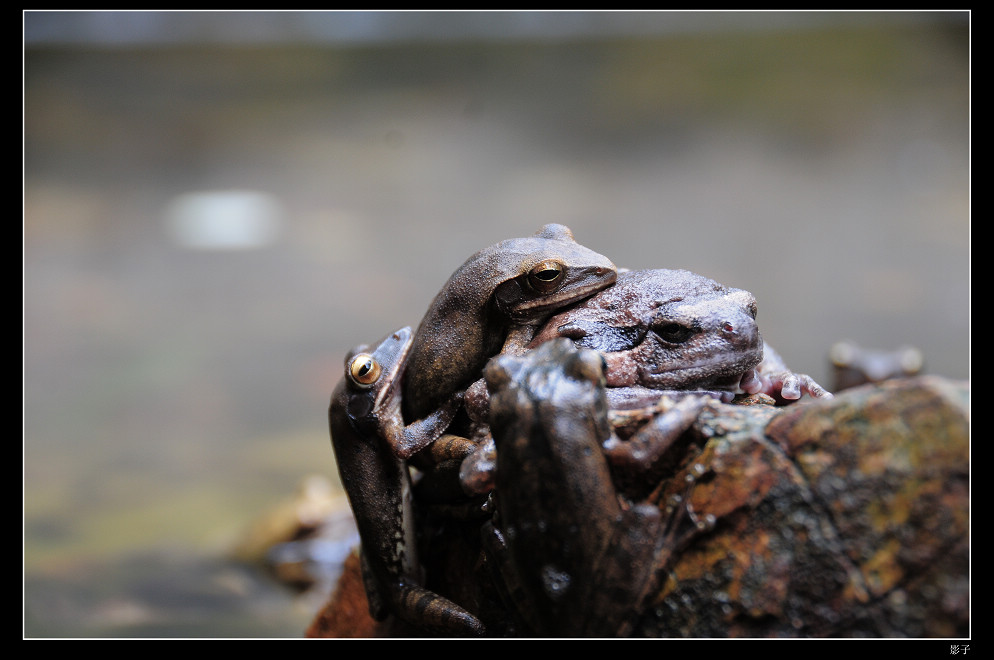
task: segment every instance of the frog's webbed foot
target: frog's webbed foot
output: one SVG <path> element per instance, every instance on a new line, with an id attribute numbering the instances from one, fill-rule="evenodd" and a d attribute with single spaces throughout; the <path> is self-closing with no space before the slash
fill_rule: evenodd
<path id="1" fill-rule="evenodd" d="M 800 374 L 785 369 L 763 373 L 756 370 L 751 370 L 743 375 L 739 388 L 748 394 L 766 394 L 774 398 L 779 406 L 799 400 L 805 393 L 812 398 L 833 398 L 832 394 L 806 374 Z"/>
<path id="2" fill-rule="evenodd" d="M 488 433 L 480 445 L 466 438 L 446 434 L 428 448 L 433 464 L 421 467 L 422 475 L 415 485 L 415 492 L 419 501 L 432 505 L 434 511 L 447 517 L 465 520 L 489 516 L 491 507 L 490 499 L 484 497 L 493 491 L 495 485 L 496 463 L 496 448 L 492 438 Z"/>
<path id="3" fill-rule="evenodd" d="M 806 374 L 799 374 L 790 372 L 779 374 L 773 374 L 768 377 L 779 387 L 781 396 L 785 399 L 794 400 L 801 398 L 803 393 L 813 398 L 834 398 L 831 393 Z"/>
<path id="4" fill-rule="evenodd" d="M 688 396 L 680 400 L 667 410 L 653 416 L 648 423 L 627 440 L 622 440 L 613 434 L 602 445 L 604 451 L 613 468 L 635 473 L 644 473 L 652 470 L 698 418 L 702 410 L 711 404 L 712 398 L 704 396 Z"/>
<path id="5" fill-rule="evenodd" d="M 463 403 L 467 414 L 472 421 L 478 425 L 487 423 L 489 415 L 489 394 L 485 379 L 480 378 L 469 386 L 466 391 Z"/>
<path id="6" fill-rule="evenodd" d="M 483 495 L 493 490 L 496 470 L 496 448 L 492 436 L 488 435 L 482 444 L 476 447 L 474 451 L 461 462 L 459 473 L 459 480 L 464 492 L 469 496 Z"/>
<path id="7" fill-rule="evenodd" d="M 478 442 L 463 436 L 446 433 L 440 437 L 426 448 L 427 459 L 432 463 L 439 464 L 449 461 L 461 461 L 477 450 L 479 446 Z"/>
<path id="8" fill-rule="evenodd" d="M 421 473 L 414 486 L 416 497 L 420 502 L 433 505 L 453 505 L 460 507 L 466 504 L 466 497 L 486 493 L 471 493 L 466 491 L 460 481 L 461 476 L 460 467 L 466 459 L 478 450 L 478 442 L 466 437 L 446 433 L 413 458 L 413 464 Z M 473 511 L 479 507 L 471 502 L 467 510 Z"/>
<path id="9" fill-rule="evenodd" d="M 780 354 L 764 341 L 764 354 L 762 362 L 755 368 L 742 375 L 739 388 L 748 394 L 766 394 L 774 398 L 779 406 L 798 400 L 805 394 L 813 398 L 832 398 L 832 394 L 808 375 L 795 373 L 789 369 Z"/>

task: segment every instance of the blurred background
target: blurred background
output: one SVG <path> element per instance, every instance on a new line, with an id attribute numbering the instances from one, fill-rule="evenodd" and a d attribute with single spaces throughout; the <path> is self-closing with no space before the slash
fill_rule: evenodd
<path id="1" fill-rule="evenodd" d="M 28 12 L 24 13 L 24 634 L 29 637 L 300 637 L 317 606 L 230 558 L 255 520 L 290 496 L 308 474 L 337 479 L 326 427 L 326 406 L 348 348 L 418 321 L 439 287 L 470 254 L 502 239 L 528 235 L 549 221 L 569 225 L 579 242 L 624 266 L 686 268 L 757 295 L 761 331 L 792 368 L 829 383 L 828 348 L 842 338 L 875 348 L 919 347 L 928 373 L 969 379 L 970 191 L 970 18 L 967 12 L 470 12 Z"/>

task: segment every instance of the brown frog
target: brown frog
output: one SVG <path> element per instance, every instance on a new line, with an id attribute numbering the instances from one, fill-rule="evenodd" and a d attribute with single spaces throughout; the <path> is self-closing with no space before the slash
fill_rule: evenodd
<path id="1" fill-rule="evenodd" d="M 726 286 L 686 270 L 653 269 L 621 272 L 614 286 L 550 318 L 529 344 L 533 347 L 555 337 L 571 338 L 576 346 L 600 350 L 607 363 L 607 381 L 609 389 L 612 408 L 643 406 L 659 396 L 658 390 L 700 390 L 718 392 L 727 401 L 737 391 L 769 394 L 781 402 L 800 398 L 802 392 L 814 397 L 831 396 L 807 375 L 790 372 L 776 353 L 763 342 L 756 323 L 757 303 L 751 292 Z"/>
<path id="2" fill-rule="evenodd" d="M 483 366 L 490 357 L 501 352 L 521 353 L 539 325 L 557 310 L 590 296 L 614 282 L 617 269 L 609 259 L 576 243 L 570 230 L 562 225 L 548 224 L 531 237 L 506 240 L 484 249 L 470 257 L 450 278 L 432 302 L 417 330 L 403 384 L 403 410 L 405 419 L 418 419 L 430 413 L 456 392 L 463 390 L 479 379 Z"/>
<path id="3" fill-rule="evenodd" d="M 679 510 L 667 518 L 657 506 L 625 501 L 614 485 L 605 449 L 618 441 L 607 418 L 608 404 L 604 391 L 603 358 L 594 350 L 574 348 L 568 340 L 554 339 L 519 357 L 500 356 L 489 363 L 484 373 L 491 393 L 491 428 L 497 451 L 494 521 L 484 524 L 484 543 L 496 583 L 516 621 L 516 634 L 542 636 L 623 636 L 630 633 L 635 615 L 658 583 L 659 575 L 675 548 L 690 536 L 676 531 L 681 520 L 694 520 L 690 510 Z M 646 437 L 647 449 L 654 442 Z"/>
<path id="4" fill-rule="evenodd" d="M 361 541 L 364 578 L 372 615 L 380 621 L 391 613 L 418 627 L 449 635 L 479 635 L 484 627 L 478 619 L 460 606 L 422 586 L 422 568 L 419 562 L 410 476 L 406 462 L 398 456 L 405 447 L 428 445 L 437 439 L 451 422 L 461 402 L 461 396 L 450 397 L 436 410 L 422 419 L 405 425 L 401 416 L 400 379 L 412 346 L 413 334 L 408 326 L 386 337 L 374 347 L 360 346 L 350 352 L 345 361 L 345 374 L 333 393 L 329 411 L 331 438 L 341 479 L 354 514 Z"/>

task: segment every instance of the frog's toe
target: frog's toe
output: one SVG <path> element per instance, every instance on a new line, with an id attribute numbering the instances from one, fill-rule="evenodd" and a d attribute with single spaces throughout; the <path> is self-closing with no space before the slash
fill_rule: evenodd
<path id="1" fill-rule="evenodd" d="M 756 369 L 751 369 L 744 373 L 740 381 L 739 386 L 740 389 L 747 394 L 755 394 L 761 392 L 764 386 L 760 376 Z"/>
<path id="2" fill-rule="evenodd" d="M 786 400 L 796 400 L 801 398 L 802 393 L 800 380 L 795 374 L 785 374 L 780 384 L 780 396 Z"/>
<path id="3" fill-rule="evenodd" d="M 813 398 L 822 398 L 829 399 L 833 398 L 833 394 L 824 388 L 809 376 L 801 374 L 803 391 Z"/>

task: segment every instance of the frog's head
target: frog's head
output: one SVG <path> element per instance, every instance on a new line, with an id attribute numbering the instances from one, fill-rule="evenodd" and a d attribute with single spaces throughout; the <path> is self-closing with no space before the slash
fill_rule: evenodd
<path id="1" fill-rule="evenodd" d="M 397 404 L 399 393 L 399 377 L 407 360 L 413 340 L 413 333 L 410 327 L 404 327 L 384 338 L 374 346 L 361 345 L 351 350 L 346 356 L 344 377 L 340 387 L 343 391 L 345 410 L 351 423 L 362 430 L 376 423 L 378 417 L 387 407 Z"/>
<path id="2" fill-rule="evenodd" d="M 646 317 L 644 324 L 647 330 L 642 342 L 628 350 L 606 355 L 610 383 L 612 373 L 635 373 L 637 384 L 656 389 L 716 389 L 735 388 L 742 374 L 760 363 L 763 356 L 763 343 L 756 321 L 757 305 L 754 297 L 747 291 L 716 286 L 702 296 L 688 296 L 662 304 Z"/>
<path id="3" fill-rule="evenodd" d="M 537 334 L 532 347 L 556 337 L 570 338 L 576 346 L 594 349 L 603 354 L 607 367 L 606 376 L 609 387 L 640 386 L 655 389 L 733 389 L 738 383 L 739 377 L 763 359 L 763 344 L 756 322 L 757 305 L 754 297 L 748 291 L 726 287 L 714 281 L 686 270 L 623 271 L 614 286 L 553 317 Z"/>

